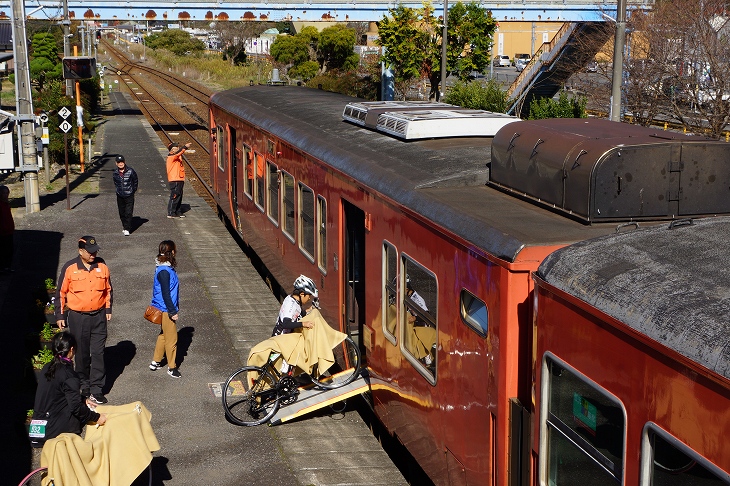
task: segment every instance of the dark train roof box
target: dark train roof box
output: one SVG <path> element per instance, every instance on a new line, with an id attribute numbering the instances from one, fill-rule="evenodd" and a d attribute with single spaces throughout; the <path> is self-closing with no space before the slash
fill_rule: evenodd
<path id="1" fill-rule="evenodd" d="M 587 222 L 674 218 L 687 216 L 730 213 L 730 144 L 701 137 L 686 135 L 600 119 L 530 120 L 507 125 L 498 132 L 493 141 L 489 185 Z"/>

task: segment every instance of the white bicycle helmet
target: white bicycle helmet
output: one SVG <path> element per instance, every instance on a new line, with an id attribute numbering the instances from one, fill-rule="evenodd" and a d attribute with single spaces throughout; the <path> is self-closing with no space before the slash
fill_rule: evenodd
<path id="1" fill-rule="evenodd" d="M 293 285 L 294 289 L 294 292 L 302 292 L 306 293 L 310 295 L 317 300 L 318 296 L 318 291 L 314 281 L 310 278 L 303 275 L 300 275 L 295 281 Z"/>

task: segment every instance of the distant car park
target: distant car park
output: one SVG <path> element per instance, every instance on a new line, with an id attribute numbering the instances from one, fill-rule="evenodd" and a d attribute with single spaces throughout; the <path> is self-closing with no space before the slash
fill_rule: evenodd
<path id="1" fill-rule="evenodd" d="M 511 63 L 509 56 L 505 55 L 497 55 L 493 60 L 493 66 L 496 67 L 508 67 L 512 64 Z"/>

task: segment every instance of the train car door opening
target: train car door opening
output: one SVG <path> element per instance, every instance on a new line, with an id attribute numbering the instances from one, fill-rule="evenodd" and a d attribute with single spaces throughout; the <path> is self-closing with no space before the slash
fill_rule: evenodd
<path id="1" fill-rule="evenodd" d="M 360 338 L 362 327 L 364 322 L 365 300 L 365 215 L 364 211 L 348 202 L 343 200 L 344 232 L 344 240 L 345 266 L 343 274 L 345 280 L 344 284 L 345 294 L 345 322 L 347 327 L 346 331 L 358 345 L 361 345 Z"/>
<path id="2" fill-rule="evenodd" d="M 238 200 L 238 167 L 240 158 L 239 154 L 239 150 L 237 146 L 236 132 L 235 128 L 229 126 L 229 146 L 227 149 L 230 159 L 230 194 L 234 220 L 236 227 L 240 232 L 240 222 Z"/>

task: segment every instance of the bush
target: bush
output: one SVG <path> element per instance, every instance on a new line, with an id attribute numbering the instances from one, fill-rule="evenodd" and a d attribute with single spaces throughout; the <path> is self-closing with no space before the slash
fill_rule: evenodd
<path id="1" fill-rule="evenodd" d="M 587 116 L 585 108 L 587 101 L 586 97 L 569 98 L 566 92 L 562 92 L 557 100 L 550 98 L 543 98 L 535 99 L 530 103 L 530 107 L 528 119 L 532 120 L 536 119 L 555 118 L 586 118 Z"/>
<path id="2" fill-rule="evenodd" d="M 491 79 L 484 85 L 476 81 L 468 82 L 457 81 L 450 89 L 444 98 L 444 102 L 468 108 L 485 110 L 495 112 L 503 113 L 508 109 L 507 97 L 501 86 L 495 81 Z"/>
<path id="3" fill-rule="evenodd" d="M 306 61 L 289 69 L 288 73 L 291 78 L 297 78 L 301 79 L 306 82 L 316 76 L 319 71 L 319 64 L 315 61 Z"/>

